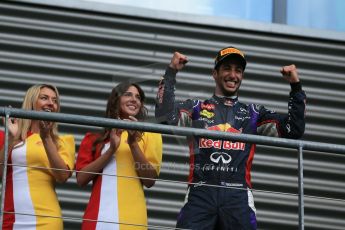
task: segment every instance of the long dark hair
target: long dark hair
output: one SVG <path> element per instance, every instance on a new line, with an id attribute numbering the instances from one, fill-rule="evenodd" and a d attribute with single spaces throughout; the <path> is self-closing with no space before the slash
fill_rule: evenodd
<path id="1" fill-rule="evenodd" d="M 105 115 L 106 118 L 118 119 L 120 116 L 120 97 L 130 88 L 128 87 L 135 86 L 138 91 L 140 96 L 141 106 L 138 113 L 135 117 L 138 121 L 143 121 L 146 119 L 148 112 L 147 108 L 144 106 L 145 98 L 145 94 L 144 92 L 138 84 L 129 82 L 123 82 L 114 87 L 108 99 L 107 104 Z M 95 152 L 98 144 L 101 144 L 100 148 L 102 148 L 104 144 L 103 144 L 105 140 L 109 138 L 110 134 L 111 128 L 104 128 L 103 132 L 102 132 L 100 137 L 95 140 L 92 147 L 92 152 Z M 138 138 L 142 138 L 143 132 L 139 131 L 138 132 Z"/>

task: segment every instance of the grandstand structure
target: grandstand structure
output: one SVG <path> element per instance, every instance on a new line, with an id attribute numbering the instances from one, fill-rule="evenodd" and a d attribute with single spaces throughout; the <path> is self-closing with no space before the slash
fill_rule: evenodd
<path id="1" fill-rule="evenodd" d="M 130 7 L 94 3 L 78 0 L 70 1 L 14 0 L 0 2 L 0 105 L 19 108 L 27 87 L 37 83 L 51 83 L 57 86 L 61 94 L 62 113 L 103 117 L 107 98 L 113 86 L 125 80 L 135 81 L 145 90 L 150 118 L 148 122 L 156 123 L 153 114 L 158 82 L 175 50 L 187 55 L 190 61 L 187 66 L 178 76 L 177 99 L 198 98 L 208 98 L 213 92 L 214 83 L 211 74 L 214 55 L 221 48 L 230 45 L 238 47 L 247 54 L 248 63 L 239 96 L 241 101 L 262 104 L 284 114 L 287 110 L 289 86 L 280 76 L 279 69 L 282 65 L 293 64 L 297 65 L 302 83 L 307 95 L 306 132 L 302 140 L 344 145 L 345 141 L 345 64 L 345 33 L 307 29 L 275 24 L 268 25 L 258 23 L 146 10 L 140 10 Z M 259 229 L 298 229 L 298 150 L 258 145 L 253 165 L 252 178 Z M 304 224 L 306 229 L 318 230 L 323 229 L 336 230 L 345 229 L 345 155 L 312 151 L 304 151 Z M 186 182 L 188 173 L 188 151 L 185 137 L 169 134 L 164 136 L 163 163 L 160 176 L 155 186 L 145 191 L 147 197 L 149 225 L 174 227 L 178 213 L 183 204 L 187 183 L 170 183 L 169 180 Z M 78 188 L 74 174 L 66 184 L 56 187 L 65 220 L 65 229 L 79 229 L 83 212 L 89 197 L 91 187 Z M 60 123 L 59 132 L 76 135 L 77 150 L 84 133 L 100 129 L 93 126 Z"/>

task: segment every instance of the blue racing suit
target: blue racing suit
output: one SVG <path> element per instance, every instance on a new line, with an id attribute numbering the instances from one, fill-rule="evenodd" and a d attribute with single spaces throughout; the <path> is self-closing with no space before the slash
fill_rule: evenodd
<path id="1" fill-rule="evenodd" d="M 182 209 L 178 218 L 177 227 L 193 229 L 256 229 L 256 219 L 254 203 L 251 191 L 251 168 L 256 146 L 255 144 L 238 142 L 234 142 L 227 140 L 194 137 L 188 138 L 190 153 L 190 169 L 189 180 L 190 184 L 186 198 L 186 204 Z M 175 101 L 176 72 L 168 67 L 163 78 L 160 82 L 157 97 L 155 116 L 158 121 L 165 124 L 176 125 L 235 133 L 252 134 L 289 138 L 299 138 L 303 135 L 305 128 L 305 107 L 306 95 L 302 90 L 301 83 L 291 83 L 291 90 L 288 105 L 288 115 L 282 115 L 267 109 L 263 105 L 241 103 L 237 97 L 219 97 L 215 95 L 204 101 L 197 100 Z M 218 186 L 209 186 L 205 184 L 218 185 Z"/>

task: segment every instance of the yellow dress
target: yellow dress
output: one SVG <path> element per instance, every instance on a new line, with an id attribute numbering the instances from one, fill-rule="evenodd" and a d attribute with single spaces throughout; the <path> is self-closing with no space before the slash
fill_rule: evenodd
<path id="1" fill-rule="evenodd" d="M 40 135 L 35 133 L 28 136 L 24 142 L 19 143 L 14 147 L 9 155 L 5 199 L 5 212 L 4 216 L 3 229 L 20 229 L 27 230 L 42 229 L 58 230 L 63 229 L 63 221 L 59 218 L 50 218 L 46 216 L 61 217 L 61 211 L 55 190 L 55 181 L 51 171 L 43 168 L 51 168 L 42 142 Z M 58 147 L 58 152 L 66 164 L 70 169 L 74 169 L 75 151 L 74 137 L 70 135 L 59 136 Z"/>
<path id="2" fill-rule="evenodd" d="M 82 225 L 82 229 L 89 230 L 99 229 L 124 230 L 142 230 L 147 228 L 127 224 L 143 225 L 147 225 L 147 215 L 146 202 L 141 181 L 137 177 L 136 167 L 140 167 L 134 161 L 128 144 L 126 143 L 128 134 L 127 132 L 122 132 L 121 137 L 121 142 L 119 147 L 114 155 L 114 159 L 109 162 L 103 170 L 103 175 L 94 178 L 92 193 L 83 218 L 94 221 L 84 221 Z M 162 157 L 162 139 L 161 134 L 151 133 L 144 133 L 142 140 L 138 142 L 139 146 L 146 158 L 159 174 Z M 78 171 L 96 159 L 109 148 L 109 142 L 106 142 L 102 150 L 98 149 L 94 155 L 92 152 L 92 145 L 99 135 L 88 133 L 84 138 L 79 149 L 76 167 Z"/>

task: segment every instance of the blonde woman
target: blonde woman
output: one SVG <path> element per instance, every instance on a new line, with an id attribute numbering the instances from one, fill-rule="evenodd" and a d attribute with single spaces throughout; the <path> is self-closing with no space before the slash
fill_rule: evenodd
<path id="1" fill-rule="evenodd" d="M 55 190 L 55 182 L 63 183 L 71 176 L 71 172 L 64 170 L 74 169 L 75 151 L 74 139 L 72 135 L 58 136 L 57 123 L 49 121 L 22 119 L 8 119 L 9 135 L 9 153 L 6 183 L 3 229 L 45 229 L 58 230 L 63 229 L 63 222 L 61 218 L 61 211 Z M 28 89 L 23 102 L 22 109 L 49 112 L 60 112 L 60 100 L 58 91 L 55 86 L 46 84 L 35 85 Z M 0 161 L 4 163 L 4 150 L 1 146 L 0 157 Z M 0 173 L 2 177 L 3 171 L 3 164 L 1 164 Z M 53 218 L 47 216 L 58 217 Z"/>

